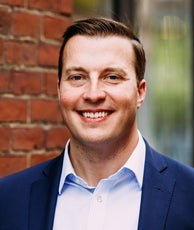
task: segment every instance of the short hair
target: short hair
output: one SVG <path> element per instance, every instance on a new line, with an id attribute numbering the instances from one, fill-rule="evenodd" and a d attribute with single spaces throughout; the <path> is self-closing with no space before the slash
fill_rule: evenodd
<path id="1" fill-rule="evenodd" d="M 140 41 L 136 35 L 134 33 L 131 27 L 124 24 L 120 22 L 115 21 L 111 19 L 105 18 L 97 18 L 93 17 L 95 18 L 89 18 L 76 21 L 70 26 L 67 28 L 63 36 L 63 41 L 60 50 L 58 64 L 58 74 L 59 84 L 61 79 L 62 74 L 63 62 L 63 53 L 65 46 L 67 43 L 73 36 L 80 35 L 93 37 L 98 36 L 102 37 L 111 36 L 118 36 L 122 37 L 127 38 L 131 41 L 135 56 L 135 68 L 137 81 L 137 85 L 144 78 L 146 58 L 145 57 L 145 53 L 142 45 Z"/>

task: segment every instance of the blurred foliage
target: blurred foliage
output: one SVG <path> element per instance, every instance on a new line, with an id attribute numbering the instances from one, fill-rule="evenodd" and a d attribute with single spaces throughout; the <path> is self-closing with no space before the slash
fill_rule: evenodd
<path id="1" fill-rule="evenodd" d="M 104 13 L 104 7 L 105 1 L 99 0 L 74 0 L 75 10 L 76 14 L 80 16 L 90 16 L 103 15 Z"/>
<path id="2" fill-rule="evenodd" d="M 167 132 L 170 130 L 176 132 L 180 132 L 186 129 L 189 120 L 190 120 L 188 111 L 190 110 L 192 93 L 191 80 L 190 76 L 191 74 L 190 59 L 191 55 L 190 54 L 191 50 L 190 43 L 190 36 L 188 36 L 186 26 L 177 18 L 172 17 L 167 19 L 172 20 L 169 28 L 164 28 L 160 32 L 155 34 L 153 41 L 153 65 L 153 70 L 154 76 L 151 77 L 154 82 L 153 87 L 154 94 L 153 107 L 153 115 L 154 122 L 155 132 L 160 133 L 161 126 L 163 130 L 162 132 Z"/>

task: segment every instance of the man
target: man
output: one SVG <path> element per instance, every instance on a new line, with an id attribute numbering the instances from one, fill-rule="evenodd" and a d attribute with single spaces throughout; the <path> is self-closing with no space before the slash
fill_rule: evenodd
<path id="1" fill-rule="evenodd" d="M 137 127 L 136 115 L 144 100 L 146 92 L 146 83 L 144 79 L 145 61 L 145 56 L 143 48 L 140 42 L 129 28 L 122 24 L 108 19 L 98 18 L 91 18 L 75 22 L 64 34 L 64 40 L 60 51 L 59 64 L 58 95 L 64 122 L 70 132 L 70 139 L 61 155 L 57 158 L 3 179 L 0 183 L 0 230 L 60 230 L 64 229 L 71 230 L 128 230 L 163 230 L 194 230 L 194 170 L 154 151 L 142 137 Z"/>

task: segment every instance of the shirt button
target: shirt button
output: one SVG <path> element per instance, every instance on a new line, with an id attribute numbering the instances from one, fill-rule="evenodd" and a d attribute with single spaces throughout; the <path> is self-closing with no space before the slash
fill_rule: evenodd
<path id="1" fill-rule="evenodd" d="M 100 195 L 98 195 L 97 198 L 97 202 L 101 203 L 102 202 L 103 202 L 102 196 Z"/>

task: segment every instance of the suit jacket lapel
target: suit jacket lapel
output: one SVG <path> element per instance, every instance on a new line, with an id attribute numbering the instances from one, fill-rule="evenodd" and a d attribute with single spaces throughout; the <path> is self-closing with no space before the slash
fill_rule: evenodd
<path id="1" fill-rule="evenodd" d="M 172 196 L 175 184 L 175 179 L 169 173 L 169 169 L 167 164 L 164 158 L 159 154 L 149 147 L 146 142 L 146 159 L 145 164 L 144 179 L 142 191 L 142 196 L 140 212 L 139 223 L 138 230 L 143 230 L 154 229 L 161 230 L 165 228 L 165 223 Z"/>
<path id="2" fill-rule="evenodd" d="M 60 178 L 62 166 L 63 159 L 63 155 L 62 153 L 59 157 L 54 160 L 52 160 L 49 164 L 43 171 L 41 177 L 32 184 L 31 189 L 30 201 L 29 212 L 29 230 L 51 230 L 52 228 L 54 217 L 56 202 L 57 201 L 58 189 Z"/>

